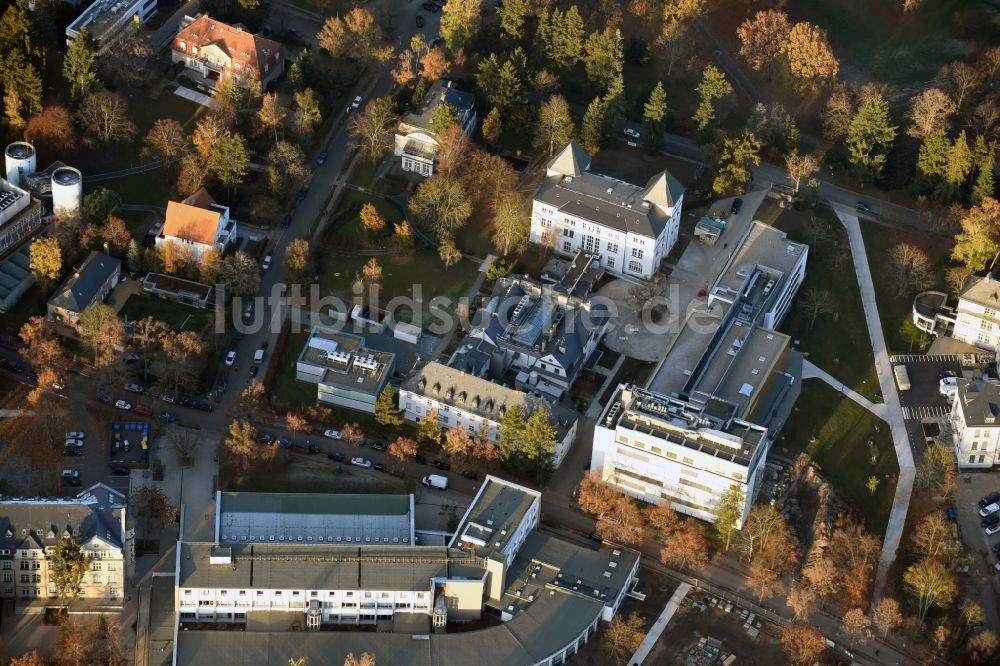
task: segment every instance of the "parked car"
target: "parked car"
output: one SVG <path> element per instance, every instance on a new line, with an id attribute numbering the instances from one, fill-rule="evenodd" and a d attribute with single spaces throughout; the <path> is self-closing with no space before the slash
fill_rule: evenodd
<path id="1" fill-rule="evenodd" d="M 957 373 L 953 370 L 943 369 L 938 374 L 938 379 L 940 380 L 944 379 L 948 377 L 957 377 Z"/>
<path id="2" fill-rule="evenodd" d="M 985 496 L 980 500 L 978 504 L 981 509 L 991 504 L 1000 502 L 1000 493 L 992 493 Z"/>
<path id="3" fill-rule="evenodd" d="M 989 536 L 995 534 L 1000 531 L 1000 523 L 996 523 L 985 528 L 985 534 Z"/>
<path id="4" fill-rule="evenodd" d="M 214 411 L 214 406 L 210 403 L 206 403 L 203 402 L 195 404 L 195 408 L 206 413 L 210 413 Z"/>
<path id="5" fill-rule="evenodd" d="M 130 470 L 128 468 L 120 466 L 112 467 L 111 474 L 117 476 L 127 476 L 130 474 Z"/>
<path id="6" fill-rule="evenodd" d="M 444 461 L 439 460 L 435 460 L 431 463 L 434 468 L 444 471 L 451 470 L 451 465 Z"/>
<path id="7" fill-rule="evenodd" d="M 981 526 L 988 527 L 995 524 L 1000 523 L 1000 515 L 996 514 L 991 514 L 981 520 Z"/>
<path id="8" fill-rule="evenodd" d="M 344 456 L 337 452 L 332 452 L 327 454 L 327 457 L 332 460 L 338 462 L 344 462 Z"/>
<path id="9" fill-rule="evenodd" d="M 366 468 L 372 468 L 372 462 L 366 458 L 362 457 L 352 457 L 350 463 L 354 465 Z"/>
<path id="10" fill-rule="evenodd" d="M 82 481 L 78 478 L 62 478 L 62 486 L 79 487 L 82 485 Z"/>
<path id="11" fill-rule="evenodd" d="M 227 353 L 225 360 L 225 365 L 231 367 L 234 365 L 237 354 L 236 350 L 232 350 Z"/>
<path id="12" fill-rule="evenodd" d="M 871 213 L 872 209 L 868 203 L 864 201 L 858 201 L 855 207 L 857 211 L 864 213 Z"/>
<path id="13" fill-rule="evenodd" d="M 257 375 L 259 370 L 259 366 L 257 365 L 252 365 L 250 368 L 249 374 L 250 378 L 255 378 Z"/>
<path id="14" fill-rule="evenodd" d="M 327 429 L 322 433 L 325 437 L 337 440 L 341 440 L 342 436 L 340 431 L 335 429 Z"/>
<path id="15" fill-rule="evenodd" d="M 78 470 L 70 468 L 64 468 L 61 473 L 62 478 L 79 478 L 80 474 Z"/>
<path id="16" fill-rule="evenodd" d="M 735 215 L 739 213 L 741 209 L 744 201 L 740 198 L 735 198 L 731 206 L 730 214 Z"/>
<path id="17" fill-rule="evenodd" d="M 291 216 L 290 214 L 286 214 L 283 218 L 281 225 L 283 229 L 287 229 L 290 227 L 291 221 Z"/>
<path id="18" fill-rule="evenodd" d="M 316 445 L 310 444 L 307 448 L 308 453 L 312 455 L 321 453 L 321 452 L 320 448 Z"/>
<path id="19" fill-rule="evenodd" d="M 128 411 L 132 409 L 132 404 L 122 399 L 118 399 L 113 406 L 124 411 Z"/>
<path id="20" fill-rule="evenodd" d="M 113 398 L 108 394 L 99 390 L 96 394 L 97 399 L 107 404 L 111 404 Z"/>
<path id="21" fill-rule="evenodd" d="M 64 437 L 67 439 L 85 439 L 85 433 L 81 431 L 70 431 L 65 433 Z"/>
<path id="22" fill-rule="evenodd" d="M 328 155 L 328 153 L 324 152 L 320 153 L 316 160 L 317 165 L 321 166 L 324 164 L 327 159 Z"/>
<path id="23" fill-rule="evenodd" d="M 425 18 L 421 15 L 417 15 L 416 18 L 416 28 L 420 28 L 424 27 L 425 23 Z"/>
<path id="24" fill-rule="evenodd" d="M 983 507 L 979 512 L 979 514 L 982 518 L 1000 511 L 1000 504 L 995 502 Z"/>
<path id="25" fill-rule="evenodd" d="M 473 480 L 478 480 L 478 474 L 471 470 L 465 470 L 461 472 L 461 476 L 468 479 Z"/>
<path id="26" fill-rule="evenodd" d="M 270 268 L 272 260 L 272 256 L 271 255 L 267 255 L 264 259 L 262 265 L 262 270 L 266 271 Z"/>
<path id="27" fill-rule="evenodd" d="M 280 445 L 284 448 L 288 449 L 292 448 L 292 442 L 290 438 L 284 435 L 280 436 L 278 441 Z"/>
<path id="28" fill-rule="evenodd" d="M 422 465 L 427 463 L 428 462 L 426 457 L 418 453 L 419 454 L 415 454 L 415 462 Z"/>
<path id="29" fill-rule="evenodd" d="M 65 456 L 80 456 L 84 453 L 81 448 L 68 447 L 70 448 L 64 448 L 62 455 Z"/>
<path id="30" fill-rule="evenodd" d="M 172 394 L 165 394 L 162 396 L 162 400 L 170 404 L 174 404 L 176 401 L 176 397 Z"/>
<path id="31" fill-rule="evenodd" d="M 196 406 L 196 401 L 189 396 L 183 396 L 180 401 L 181 406 L 185 407 L 192 408 Z"/>
<path id="32" fill-rule="evenodd" d="M 253 303 L 248 303 L 244 308 L 243 315 L 244 319 L 249 319 L 253 316 L 254 308 Z"/>
<path id="33" fill-rule="evenodd" d="M 366 444 L 375 451 L 383 452 L 387 450 L 387 446 L 385 444 L 378 442 L 370 441 Z"/>
<path id="34" fill-rule="evenodd" d="M 433 14 L 438 12 L 439 10 L 438 6 L 429 2 L 422 3 L 422 8 L 427 11 Z"/>
<path id="35" fill-rule="evenodd" d="M 84 443 L 82 439 L 66 438 L 64 446 L 67 447 L 83 447 Z"/>
<path id="36" fill-rule="evenodd" d="M 153 415 L 152 409 L 142 405 L 137 405 L 133 407 L 132 411 L 137 414 L 148 417 Z"/>
<path id="37" fill-rule="evenodd" d="M 222 382 L 217 385 L 216 391 L 216 395 L 220 397 L 227 391 L 228 387 L 228 382 Z"/>
<path id="38" fill-rule="evenodd" d="M 354 98 L 351 104 L 351 110 L 358 110 L 362 104 L 362 97 L 359 95 Z"/>
<path id="39" fill-rule="evenodd" d="M 950 506 L 946 510 L 946 516 L 949 521 L 955 522 L 957 519 L 957 512 L 956 507 Z"/>
<path id="40" fill-rule="evenodd" d="M 386 473 L 390 473 L 389 468 L 384 465 L 380 463 L 375 463 L 371 466 L 374 470 Z"/>
<path id="41" fill-rule="evenodd" d="M 640 139 L 640 133 L 636 130 L 631 128 L 624 128 L 624 135 L 634 139 Z"/>
<path id="42" fill-rule="evenodd" d="M 144 392 L 144 387 L 142 385 L 135 383 L 131 383 L 124 386 L 124 390 L 140 394 Z"/>
<path id="43" fill-rule="evenodd" d="M 131 354 L 126 357 L 125 363 L 130 365 L 135 363 L 139 361 L 140 357 L 135 354 Z"/>
<path id="44" fill-rule="evenodd" d="M 270 444 L 275 441 L 275 437 L 270 433 L 263 433 L 260 437 L 259 442 L 265 444 Z"/>
<path id="45" fill-rule="evenodd" d="M 52 384 L 52 388 L 58 391 L 64 390 L 65 386 L 65 385 L 62 381 L 57 379 L 57 380 L 53 381 Z"/>
<path id="46" fill-rule="evenodd" d="M 1000 554 L 1000 542 L 993 544 L 992 549 L 995 553 Z"/>

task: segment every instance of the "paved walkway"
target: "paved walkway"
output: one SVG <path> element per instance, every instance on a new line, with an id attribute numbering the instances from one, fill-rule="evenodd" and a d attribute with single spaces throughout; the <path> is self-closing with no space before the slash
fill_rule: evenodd
<path id="1" fill-rule="evenodd" d="M 211 109 L 215 109 L 217 106 L 217 102 L 207 95 L 182 86 L 179 86 L 172 91 L 177 95 L 188 100 Z"/>
<path id="2" fill-rule="evenodd" d="M 803 360 L 802 377 L 804 379 L 815 378 L 823 381 L 855 402 L 865 409 L 882 419 L 886 421 L 886 405 L 881 403 L 877 404 L 873 403 L 868 399 L 842 383 L 823 370 L 806 359 Z"/>
<path id="3" fill-rule="evenodd" d="M 669 600 L 664 609 L 632 657 L 629 662 L 630 666 L 641 666 L 670 621 L 684 598 L 691 589 L 691 585 L 682 581 Z"/>
<path id="4" fill-rule="evenodd" d="M 888 569 L 895 559 L 905 522 L 914 479 L 914 462 L 892 369 L 882 330 L 871 273 L 857 216 L 852 209 L 845 209 L 834 206 L 835 212 L 848 233 L 851 252 L 858 280 L 867 324 L 874 354 L 877 375 L 884 400 L 885 414 L 884 419 L 889 423 L 899 469 L 895 494 L 883 544 L 882 552 L 875 577 L 873 599 L 880 599 Z"/>

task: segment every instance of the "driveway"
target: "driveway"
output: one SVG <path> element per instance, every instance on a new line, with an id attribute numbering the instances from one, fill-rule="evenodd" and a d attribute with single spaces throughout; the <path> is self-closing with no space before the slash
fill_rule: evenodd
<path id="1" fill-rule="evenodd" d="M 958 523 L 962 539 L 973 559 L 968 576 L 967 586 L 975 589 L 966 593 L 968 597 L 975 596 L 987 614 L 987 626 L 1000 633 L 1000 612 L 998 612 L 998 599 L 1000 599 L 1000 574 L 994 569 L 994 565 L 998 560 L 996 554 L 991 551 L 992 546 L 1000 542 L 1000 534 L 988 537 L 981 526 L 977 502 L 985 495 L 1000 491 L 1000 472 L 967 472 L 959 475 L 955 496 Z"/>

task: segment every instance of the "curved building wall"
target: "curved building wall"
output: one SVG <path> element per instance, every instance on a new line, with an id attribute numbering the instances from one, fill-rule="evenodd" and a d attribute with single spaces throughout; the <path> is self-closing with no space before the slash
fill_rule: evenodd
<path id="1" fill-rule="evenodd" d="M 60 167 L 53 172 L 51 181 L 52 191 L 53 212 L 57 215 L 78 215 L 81 209 L 82 201 L 82 186 L 83 178 L 80 171 L 71 167 Z"/>
<path id="2" fill-rule="evenodd" d="M 22 188 L 26 175 L 37 172 L 36 152 L 32 145 L 26 142 L 15 142 L 8 145 L 5 151 L 5 171 L 8 182 Z"/>

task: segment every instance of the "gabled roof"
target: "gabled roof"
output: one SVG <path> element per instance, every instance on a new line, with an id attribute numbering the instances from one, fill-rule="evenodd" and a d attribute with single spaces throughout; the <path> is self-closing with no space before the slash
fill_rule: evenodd
<path id="1" fill-rule="evenodd" d="M 54 546 L 65 536 L 70 536 L 82 545 L 95 538 L 114 548 L 122 548 L 123 542 L 121 513 L 124 509 L 124 495 L 103 484 L 96 484 L 73 498 L 28 498 L 6 497 L 0 500 L 0 547 L 16 549 L 20 547 L 41 548 Z"/>
<path id="2" fill-rule="evenodd" d="M 50 305 L 72 312 L 80 313 L 93 303 L 99 292 L 112 275 L 120 270 L 121 261 L 102 253 L 92 251 L 79 270 L 66 280 L 56 293 L 49 300 Z"/>
<path id="3" fill-rule="evenodd" d="M 281 58 L 278 54 L 284 51 L 283 46 L 278 42 L 246 32 L 240 26 L 231 26 L 209 16 L 204 13 L 178 32 L 172 43 L 172 49 L 192 55 L 191 48 L 196 46 L 200 49 L 210 45 L 218 46 L 233 62 L 235 71 L 235 64 L 239 64 L 239 72 L 244 72 L 249 66 L 261 77 L 265 75 L 264 64 L 270 65 L 268 74 L 281 65 Z"/>
<path id="4" fill-rule="evenodd" d="M 992 273 L 985 276 L 970 275 L 966 280 L 959 297 L 960 299 L 972 302 L 994 309 L 1000 309 L 1000 283 L 997 279 L 993 278 Z"/>
<path id="5" fill-rule="evenodd" d="M 453 81 L 441 80 L 436 80 L 431 85 L 429 90 L 415 111 L 406 114 L 401 118 L 400 125 L 402 131 L 409 134 L 415 128 L 433 135 L 430 131 L 430 123 L 435 111 L 442 103 L 446 103 L 461 115 L 475 106 L 475 96 L 470 93 L 460 90 Z"/>
<path id="6" fill-rule="evenodd" d="M 581 145 L 572 139 L 568 144 L 559 151 L 550 161 L 547 166 L 547 170 L 556 172 L 564 176 L 578 177 L 589 169 L 591 162 L 591 158 Z"/>
<path id="7" fill-rule="evenodd" d="M 668 171 L 664 170 L 650 179 L 642 193 L 642 199 L 660 207 L 667 209 L 673 208 L 680 199 L 684 192 L 684 188 Z"/>
<path id="8" fill-rule="evenodd" d="M 220 209 L 207 207 L 214 203 L 206 191 L 203 189 L 181 202 L 168 202 L 163 232 L 164 237 L 173 237 L 213 246 L 216 240 L 219 222 L 222 214 Z"/>

